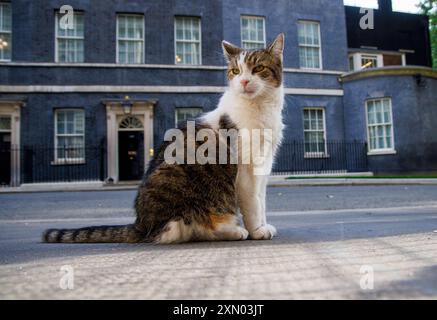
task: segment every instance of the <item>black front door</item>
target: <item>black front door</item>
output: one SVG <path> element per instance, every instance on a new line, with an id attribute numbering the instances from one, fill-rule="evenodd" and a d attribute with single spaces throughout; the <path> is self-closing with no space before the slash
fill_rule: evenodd
<path id="1" fill-rule="evenodd" d="M 120 181 L 141 180 L 143 175 L 144 167 L 144 133 L 139 131 L 119 131 L 119 175 Z"/>
<path id="2" fill-rule="evenodd" d="M 0 185 L 8 185 L 10 184 L 11 174 L 11 134 L 9 133 L 0 133 Z"/>

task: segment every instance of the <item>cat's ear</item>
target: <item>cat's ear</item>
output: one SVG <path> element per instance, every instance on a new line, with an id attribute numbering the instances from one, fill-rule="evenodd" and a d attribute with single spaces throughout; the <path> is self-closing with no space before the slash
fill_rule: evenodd
<path id="1" fill-rule="evenodd" d="M 283 57 L 283 54 L 285 41 L 285 37 L 284 33 L 280 33 L 276 38 L 272 44 L 268 47 L 268 51 L 273 55 L 278 56 L 282 61 Z"/>
<path id="2" fill-rule="evenodd" d="M 243 50 L 237 46 L 234 45 L 226 41 L 222 41 L 222 46 L 224 55 L 228 62 L 234 57 L 239 55 Z"/>

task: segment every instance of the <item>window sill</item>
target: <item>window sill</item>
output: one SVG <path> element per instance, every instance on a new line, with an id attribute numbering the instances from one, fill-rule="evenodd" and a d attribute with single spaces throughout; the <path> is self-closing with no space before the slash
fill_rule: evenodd
<path id="1" fill-rule="evenodd" d="M 54 61 L 54 64 L 63 66 L 63 65 L 67 66 L 72 65 L 83 64 L 86 62 L 82 61 L 69 62 L 61 61 Z"/>
<path id="2" fill-rule="evenodd" d="M 309 71 L 321 71 L 324 69 L 322 68 L 310 68 L 300 67 L 300 70 Z"/>
<path id="3" fill-rule="evenodd" d="M 393 155 L 397 154 L 397 151 L 395 150 L 376 150 L 374 151 L 370 151 L 366 154 L 369 156 L 388 155 Z"/>
<path id="4" fill-rule="evenodd" d="M 116 62 L 115 65 L 120 66 L 128 66 L 137 67 L 141 66 L 145 64 L 144 62 L 140 63 L 134 63 L 120 62 Z M 74 64 L 73 62 L 72 64 Z"/>
<path id="5" fill-rule="evenodd" d="M 204 65 L 200 64 L 194 64 L 182 63 L 178 63 L 176 61 L 174 65 L 176 66 L 187 67 L 201 67 Z"/>
<path id="6" fill-rule="evenodd" d="M 82 165 L 86 164 L 86 161 L 83 159 L 66 159 L 68 160 L 61 159 L 57 159 L 59 160 L 52 161 L 51 164 L 53 166 L 74 165 Z"/>
<path id="7" fill-rule="evenodd" d="M 325 159 L 330 158 L 330 155 L 325 153 L 305 153 L 304 158 L 307 159 Z"/>

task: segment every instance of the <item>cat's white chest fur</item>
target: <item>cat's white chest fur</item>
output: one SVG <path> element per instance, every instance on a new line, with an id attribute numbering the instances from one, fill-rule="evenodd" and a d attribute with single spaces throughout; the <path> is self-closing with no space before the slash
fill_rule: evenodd
<path id="1" fill-rule="evenodd" d="M 282 139 L 282 133 L 284 126 L 282 120 L 282 112 L 284 101 L 284 91 L 282 86 L 271 90 L 271 94 L 267 97 L 262 97 L 252 100 L 246 99 L 234 93 L 230 90 L 225 92 L 220 101 L 217 109 L 205 115 L 204 119 L 215 128 L 218 128 L 218 124 L 220 117 L 224 114 L 228 114 L 231 119 L 239 130 L 248 129 L 253 135 L 253 130 L 259 129 L 262 136 L 266 131 L 271 133 L 271 146 L 273 151 L 270 156 L 273 158 Z"/>

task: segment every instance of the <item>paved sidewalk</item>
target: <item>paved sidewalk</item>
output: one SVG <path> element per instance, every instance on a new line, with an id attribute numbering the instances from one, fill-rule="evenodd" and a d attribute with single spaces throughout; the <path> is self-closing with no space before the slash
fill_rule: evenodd
<path id="1" fill-rule="evenodd" d="M 278 227 L 279 237 L 272 241 L 262 242 L 249 241 L 239 242 L 198 243 L 168 246 L 112 244 L 90 245 L 52 245 L 39 243 L 40 232 L 47 227 L 75 227 L 93 224 L 118 224 L 131 222 L 133 218 L 59 219 L 48 217 L 44 219 L 18 220 L 13 219 L 0 221 L 0 299 L 382 299 L 413 299 L 418 298 L 437 299 L 437 204 L 415 207 L 372 209 L 349 209 L 333 211 L 273 212 L 269 214 L 269 221 Z M 72 290 L 60 289 L 65 270 L 73 271 L 74 286 Z"/>
<path id="2" fill-rule="evenodd" d="M 430 178 L 425 179 L 407 178 L 395 178 L 391 179 L 381 178 L 354 178 L 350 177 L 340 178 L 311 178 L 301 179 L 297 178 L 287 179 L 289 176 L 271 176 L 269 179 L 269 185 L 272 186 L 339 186 L 369 186 L 392 185 L 437 185 L 437 179 Z"/>
<path id="3" fill-rule="evenodd" d="M 274 187 L 288 187 L 311 186 L 370 186 L 393 185 L 437 185 L 437 179 L 415 179 L 413 178 L 399 179 L 353 178 L 309 178 L 300 178 L 287 179 L 289 176 L 269 176 L 269 186 Z M 101 182 L 85 182 L 81 183 L 52 183 L 30 184 L 25 184 L 19 187 L 15 187 L 9 188 L 5 187 L 0 189 L 0 194 L 5 193 L 21 193 L 44 192 L 99 191 L 109 191 L 132 190 L 136 190 L 140 182 L 135 182 L 112 185 L 106 185 Z"/>

